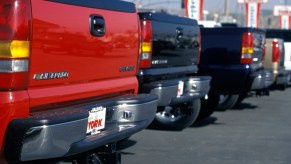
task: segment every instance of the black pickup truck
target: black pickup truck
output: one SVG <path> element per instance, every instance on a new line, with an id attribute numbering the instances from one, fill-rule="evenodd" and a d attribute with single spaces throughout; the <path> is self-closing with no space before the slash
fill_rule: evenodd
<path id="1" fill-rule="evenodd" d="M 221 27 L 219 28 L 201 28 L 202 42 L 201 58 L 200 59 L 199 70 L 200 75 L 207 75 L 212 77 L 211 88 L 208 99 L 203 101 L 207 109 L 202 110 L 206 113 L 200 117 L 207 117 L 212 113 L 214 109 L 223 110 L 230 108 L 242 101 L 250 91 L 254 91 L 258 95 L 268 95 L 269 93 L 267 88 L 272 84 L 272 72 L 263 69 L 263 65 L 265 46 L 265 31 L 256 28 L 234 27 Z"/>
<path id="2" fill-rule="evenodd" d="M 152 121 L 151 127 L 161 129 L 180 130 L 192 124 L 196 119 L 200 110 L 200 98 L 204 97 L 208 92 L 210 88 L 210 83 L 211 77 L 207 76 L 197 76 L 200 51 L 200 36 L 199 27 L 196 20 L 160 13 L 140 12 L 139 15 L 141 27 L 142 45 L 140 67 L 138 78 L 140 86 L 139 91 L 141 93 L 150 93 L 158 95 L 158 111 L 153 122 Z"/>

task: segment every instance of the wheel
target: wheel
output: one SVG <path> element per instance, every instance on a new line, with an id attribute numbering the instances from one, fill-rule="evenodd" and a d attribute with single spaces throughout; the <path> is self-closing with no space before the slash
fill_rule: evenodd
<path id="1" fill-rule="evenodd" d="M 154 129 L 173 130 L 181 130 L 193 124 L 197 117 L 199 113 L 200 109 L 200 99 L 197 99 L 192 102 L 188 102 L 183 104 L 175 105 L 177 106 L 172 106 L 158 107 L 158 111 L 153 121 L 150 125 L 149 127 Z"/>
<path id="2" fill-rule="evenodd" d="M 223 95 L 219 95 L 219 102 L 217 108 L 216 106 L 216 110 L 221 111 L 225 111 L 225 110 L 233 108 L 236 104 L 237 100 L 238 102 L 239 95 L 237 94 L 225 94 Z"/>
<path id="3" fill-rule="evenodd" d="M 199 114 L 197 120 L 202 120 L 208 118 L 215 110 L 219 102 L 219 96 L 217 95 L 212 95 L 205 98 L 201 98 L 201 109 Z"/>
<path id="4" fill-rule="evenodd" d="M 282 91 L 285 91 L 287 87 L 287 84 L 279 84 L 281 85 L 277 85 L 277 88 Z"/>

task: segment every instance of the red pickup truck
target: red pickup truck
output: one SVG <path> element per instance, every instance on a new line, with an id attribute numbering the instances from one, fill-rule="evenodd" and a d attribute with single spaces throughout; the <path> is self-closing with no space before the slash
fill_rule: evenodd
<path id="1" fill-rule="evenodd" d="M 0 120 L 0 164 L 10 162 L 14 163 L 34 160 L 51 159 L 57 159 L 70 157 L 80 163 L 88 163 L 85 161 L 111 161 L 114 155 L 114 143 L 130 136 L 146 127 L 154 118 L 157 105 L 157 96 L 148 94 L 137 94 L 138 90 L 137 69 L 140 43 L 138 15 L 134 4 L 121 1 L 61 0 L 2 0 L 0 4 Z"/>

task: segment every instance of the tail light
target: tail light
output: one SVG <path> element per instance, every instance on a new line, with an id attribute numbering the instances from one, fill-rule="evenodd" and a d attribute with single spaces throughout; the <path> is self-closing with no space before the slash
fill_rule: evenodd
<path id="1" fill-rule="evenodd" d="M 14 90 L 23 89 L 27 87 L 28 83 L 28 72 L 30 51 L 31 19 L 31 9 L 30 0 L 2 0 L 0 6 L 0 80 L 0 90 Z"/>
<path id="2" fill-rule="evenodd" d="M 262 60 L 263 64 L 265 59 L 266 53 L 266 43 L 264 42 L 263 48 L 262 52 L 263 51 Z"/>
<path id="3" fill-rule="evenodd" d="M 149 68 L 151 67 L 152 53 L 152 25 L 151 21 L 147 20 L 141 20 L 141 35 L 142 39 L 141 44 L 140 64 L 140 68 Z"/>
<path id="4" fill-rule="evenodd" d="M 199 45 L 198 49 L 198 53 L 197 64 L 199 64 L 200 63 L 201 49 L 202 38 L 200 28 L 198 28 L 198 47 Z"/>
<path id="5" fill-rule="evenodd" d="M 278 62 L 280 58 L 280 55 L 281 51 L 279 45 L 278 40 L 275 39 L 272 43 L 272 54 L 273 54 L 272 58 L 273 62 Z"/>
<path id="6" fill-rule="evenodd" d="M 254 51 L 254 45 L 253 41 L 254 39 L 253 34 L 249 32 L 245 32 L 245 34 L 244 32 L 242 38 L 242 42 L 241 59 L 240 60 L 241 64 L 251 64 L 253 62 L 253 58 L 252 58 Z"/>

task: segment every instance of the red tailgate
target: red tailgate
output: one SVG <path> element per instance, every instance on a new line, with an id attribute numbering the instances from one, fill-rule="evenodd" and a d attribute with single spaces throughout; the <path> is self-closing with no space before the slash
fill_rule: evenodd
<path id="1" fill-rule="evenodd" d="M 98 7 L 98 3 L 93 6 L 86 6 L 82 1 L 78 2 L 74 1 L 58 0 L 53 1 L 32 0 L 32 24 L 33 30 L 30 69 L 30 87 L 49 85 L 80 83 L 91 81 L 95 81 L 133 76 L 136 74 L 139 43 L 137 13 L 130 11 L 117 11 L 113 8 L 112 10 L 103 9 L 103 6 Z M 104 34 L 100 36 L 93 36 L 92 31 L 90 31 L 90 27 L 92 16 L 103 19 L 105 26 Z M 97 18 L 97 28 L 101 24 Z"/>

